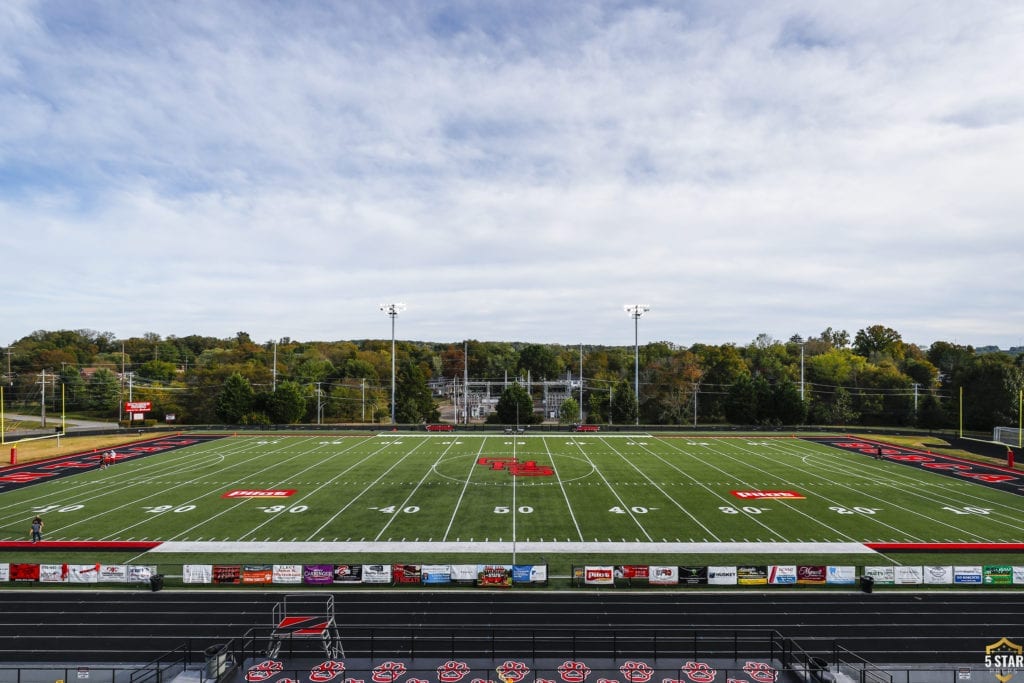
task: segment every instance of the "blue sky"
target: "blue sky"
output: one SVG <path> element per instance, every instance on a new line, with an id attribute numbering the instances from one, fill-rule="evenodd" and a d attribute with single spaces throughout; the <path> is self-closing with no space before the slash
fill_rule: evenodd
<path id="1" fill-rule="evenodd" d="M 0 345 L 40 329 L 90 329 L 127 337 L 145 334 L 230 336 L 245 330 L 257 341 L 388 338 L 391 326 L 379 303 L 405 302 L 395 330 L 400 339 L 632 344 L 634 330 L 623 304 L 650 304 L 639 331 L 644 340 L 746 344 L 763 332 L 779 339 L 882 324 L 923 346 L 937 340 L 1006 347 L 1024 344 L 1024 259 L 1022 255 L 1024 128 L 1024 6 L 1017 2 L 419 2 L 133 2 L 8 0 L 0 5 L 0 227 L 4 290 Z"/>

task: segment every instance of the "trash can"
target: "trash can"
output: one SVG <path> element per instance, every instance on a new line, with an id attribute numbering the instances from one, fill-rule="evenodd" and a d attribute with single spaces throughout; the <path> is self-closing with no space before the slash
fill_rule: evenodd
<path id="1" fill-rule="evenodd" d="M 861 590 L 865 593 L 872 593 L 873 587 L 875 581 L 873 577 L 866 575 L 862 575 L 860 578 L 860 584 Z"/>
<path id="2" fill-rule="evenodd" d="M 807 671 L 811 680 L 821 683 L 833 683 L 834 677 L 830 670 L 828 661 L 822 658 L 810 656 L 807 660 Z"/>
<path id="3" fill-rule="evenodd" d="M 164 575 L 160 574 L 153 574 L 150 578 L 151 591 L 155 592 L 160 591 L 164 586 Z"/>
<path id="4" fill-rule="evenodd" d="M 228 650 L 226 644 L 217 644 L 206 648 L 204 652 L 205 656 L 205 677 L 212 679 L 216 679 L 227 672 L 228 668 Z"/>

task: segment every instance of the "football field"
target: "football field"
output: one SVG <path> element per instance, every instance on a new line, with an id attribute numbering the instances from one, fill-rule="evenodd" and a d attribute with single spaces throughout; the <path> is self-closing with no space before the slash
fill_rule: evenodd
<path id="1" fill-rule="evenodd" d="M 783 551 L 856 552 L 861 544 L 991 544 L 1024 542 L 1024 499 L 1012 484 L 1000 490 L 954 470 L 909 466 L 916 458 L 903 449 L 888 449 L 881 460 L 860 449 L 800 437 L 719 437 L 592 434 L 434 434 L 393 432 L 370 436 L 280 435 L 226 435 L 167 450 L 128 449 L 114 466 L 102 469 L 94 455 L 60 466 L 62 476 L 0 489 L 0 541 L 24 541 L 33 515 L 44 517 L 46 541 L 154 541 L 183 552 L 212 551 L 266 552 L 320 549 L 341 552 L 486 552 L 507 550 L 511 543 L 522 550 L 557 553 L 726 551 L 730 547 Z"/>

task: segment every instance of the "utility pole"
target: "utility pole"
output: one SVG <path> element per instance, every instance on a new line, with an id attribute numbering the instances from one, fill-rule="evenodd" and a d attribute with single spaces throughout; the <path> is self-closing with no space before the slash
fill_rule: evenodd
<path id="1" fill-rule="evenodd" d="M 46 428 L 46 394 L 45 390 L 46 386 L 46 371 L 44 368 L 41 373 L 41 427 Z"/>
<path id="2" fill-rule="evenodd" d="M 468 372 L 468 342 L 464 341 L 464 401 L 465 417 L 464 424 L 469 424 L 469 395 Z"/>

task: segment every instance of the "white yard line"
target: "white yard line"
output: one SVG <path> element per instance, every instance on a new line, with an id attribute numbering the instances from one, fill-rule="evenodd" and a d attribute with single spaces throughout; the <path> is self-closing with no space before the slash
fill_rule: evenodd
<path id="1" fill-rule="evenodd" d="M 649 542 L 654 542 L 654 540 L 639 521 L 629 505 L 623 500 L 614 486 L 595 465 L 588 454 L 583 450 L 582 445 L 574 439 L 574 443 L 579 451 L 586 459 L 600 479 L 605 484 L 609 491 L 614 497 L 618 501 L 619 505 L 630 517 Z M 605 445 L 602 439 L 597 445 Z"/>
<path id="2" fill-rule="evenodd" d="M 582 542 L 583 538 L 583 534 L 573 508 L 569 500 L 568 493 L 565 487 L 564 482 L 559 474 L 556 459 L 552 454 L 546 438 L 544 444 L 546 452 L 554 470 L 556 479 L 570 517 L 578 537 Z"/>

